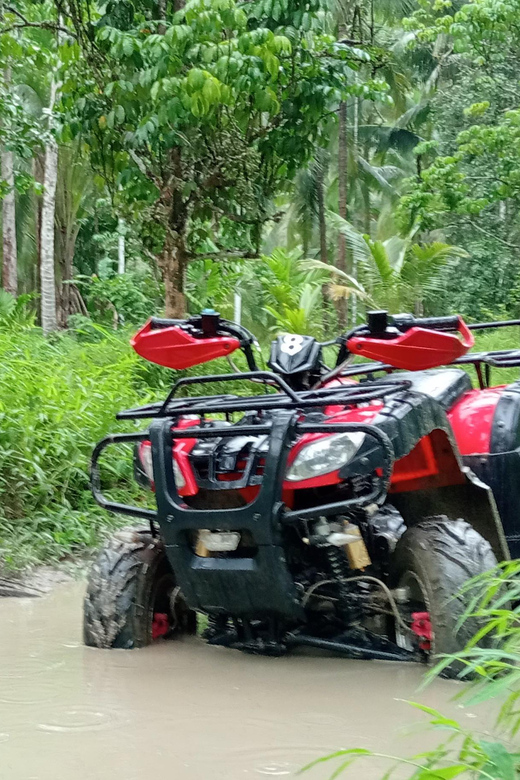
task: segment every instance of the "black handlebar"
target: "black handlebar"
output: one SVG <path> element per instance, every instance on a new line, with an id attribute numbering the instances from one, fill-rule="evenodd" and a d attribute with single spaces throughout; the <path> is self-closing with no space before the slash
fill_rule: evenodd
<path id="1" fill-rule="evenodd" d="M 150 329 L 155 330 L 186 324 L 186 320 L 176 319 L 170 319 L 154 317 L 150 317 Z"/>
<path id="2" fill-rule="evenodd" d="M 394 315 L 393 320 L 394 326 L 403 333 L 413 327 L 420 327 L 433 330 L 446 332 L 451 331 L 457 331 L 459 328 L 459 315 L 423 318 L 417 318 L 411 315 L 403 314 L 405 315 Z"/>

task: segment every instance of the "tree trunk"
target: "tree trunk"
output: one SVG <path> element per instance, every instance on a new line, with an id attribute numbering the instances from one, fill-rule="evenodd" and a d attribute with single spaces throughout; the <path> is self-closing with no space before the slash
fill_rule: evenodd
<path id="1" fill-rule="evenodd" d="M 185 234 L 177 231 L 167 229 L 162 251 L 158 258 L 158 263 L 161 270 L 165 287 L 165 316 L 169 318 L 183 318 L 186 313 L 186 300 L 183 292 L 186 261 Z"/>
<path id="2" fill-rule="evenodd" d="M 32 289 L 38 293 L 40 292 L 41 278 L 41 220 L 42 196 L 35 193 L 33 197 L 35 228 L 36 262 L 32 270 Z M 44 166 L 44 160 L 41 154 L 36 153 L 32 161 L 32 173 L 36 182 L 40 184 L 43 190 Z"/>
<path id="3" fill-rule="evenodd" d="M 370 236 L 371 234 L 371 196 L 370 187 L 366 179 L 363 184 L 363 212 L 364 216 L 363 221 L 363 229 L 365 233 Z M 370 144 L 364 144 L 363 155 L 366 160 L 369 160 L 370 154 Z"/>
<path id="4" fill-rule="evenodd" d="M 7 150 L 2 153 L 1 168 L 1 179 L 6 182 L 9 189 L 3 199 L 2 218 L 3 253 L 2 284 L 5 290 L 15 296 L 17 295 L 17 253 L 16 230 L 16 214 L 14 180 L 14 157 L 13 152 Z"/>
<path id="5" fill-rule="evenodd" d="M 6 291 L 16 296 L 18 284 L 17 275 L 17 253 L 16 230 L 16 211 L 14 181 L 14 155 L 12 151 L 3 149 L 1 159 L 1 179 L 6 183 L 8 190 L 3 200 L 2 209 L 3 262 L 2 271 L 2 285 Z M 11 80 L 11 68 L 6 68 L 4 72 L 5 82 L 8 87 Z"/>
<path id="6" fill-rule="evenodd" d="M 322 167 L 320 165 L 320 170 L 317 185 L 318 224 L 319 230 L 320 260 L 325 263 L 328 263 L 327 236 L 325 210 L 324 181 L 324 172 Z"/>
<path id="7" fill-rule="evenodd" d="M 164 20 L 166 19 L 166 7 L 167 3 L 166 0 L 158 0 L 157 5 L 157 10 L 159 19 Z M 158 34 L 164 35 L 166 31 L 166 28 L 164 24 L 159 24 L 157 30 Z"/>
<path id="8" fill-rule="evenodd" d="M 341 102 L 339 110 L 338 155 L 338 212 L 341 217 L 346 220 L 348 215 L 347 206 L 347 107 L 346 102 Z M 347 246 L 345 236 L 340 233 L 338 239 L 337 266 L 339 270 L 348 273 Z M 340 298 L 337 306 L 338 316 L 338 323 L 341 329 L 345 329 L 347 325 L 347 319 L 348 311 L 346 298 Z"/>
<path id="9" fill-rule="evenodd" d="M 157 208 L 157 213 L 161 215 L 160 220 L 161 227 L 165 230 L 163 248 L 157 259 L 161 270 L 165 288 L 165 317 L 182 318 L 186 315 L 186 301 L 184 293 L 185 274 L 187 265 L 188 257 L 186 246 L 186 236 L 188 221 L 188 205 L 179 189 L 172 187 L 172 181 L 184 181 L 184 176 L 182 155 L 180 147 L 174 147 L 169 150 L 168 172 Z"/>
<path id="10" fill-rule="evenodd" d="M 353 131 L 352 146 L 357 168 L 359 167 L 359 146 L 358 141 L 359 131 L 360 99 L 356 96 L 354 99 L 354 114 Z M 355 327 L 357 323 L 357 307 L 358 303 L 356 294 L 352 294 L 351 303 L 351 323 L 352 327 Z M 357 268 L 357 260 L 353 254 L 350 265 L 353 278 L 357 280 L 358 269 Z M 359 171 L 356 169 L 356 175 L 359 175 Z"/>
<path id="11" fill-rule="evenodd" d="M 58 148 L 55 140 L 51 137 L 45 150 L 44 190 L 42 199 L 40 249 L 41 266 L 40 270 L 41 280 L 41 322 L 44 333 L 46 334 L 57 329 L 54 248 L 55 237 L 54 232 L 55 209 L 58 159 Z"/>
<path id="12" fill-rule="evenodd" d="M 118 219 L 118 274 L 120 275 L 125 273 L 126 267 L 126 258 L 125 235 L 125 221 L 121 216 Z"/>
<path id="13" fill-rule="evenodd" d="M 40 248 L 41 310 L 41 323 L 45 335 L 57 329 L 54 247 L 55 239 L 55 212 L 58 164 L 58 146 L 52 134 L 45 149 L 42 206 L 41 217 Z M 51 90 L 49 104 L 49 126 L 52 130 L 53 122 L 53 114 L 58 86 L 54 76 L 51 82 Z"/>
<path id="14" fill-rule="evenodd" d="M 317 186 L 318 225 L 319 233 L 320 257 L 321 262 L 328 263 L 327 233 L 325 211 L 324 174 L 324 167 L 321 163 L 318 167 Z M 329 296 L 328 283 L 322 284 L 323 314 L 323 326 L 325 331 L 327 330 L 329 323 L 328 311 L 329 307 Z"/>

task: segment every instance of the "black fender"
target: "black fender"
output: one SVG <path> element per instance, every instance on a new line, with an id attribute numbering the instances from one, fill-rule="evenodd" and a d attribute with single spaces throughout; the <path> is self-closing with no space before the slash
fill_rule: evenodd
<path id="1" fill-rule="evenodd" d="M 508 560 L 510 555 L 508 531 L 504 532 L 503 519 L 498 502 L 497 494 L 488 480 L 472 468 L 460 454 L 446 412 L 438 402 L 424 393 L 410 390 L 388 401 L 374 422 L 389 437 L 397 460 L 407 455 L 422 437 L 437 431 L 443 431 L 453 452 L 456 465 L 460 471 L 458 484 L 404 493 L 391 494 L 391 502 L 401 514 L 408 527 L 427 517 L 442 514 L 455 521 L 461 518 L 471 524 L 490 544 L 498 560 Z M 520 383 L 518 383 L 513 402 L 507 397 L 504 402 L 511 417 L 513 405 L 517 416 L 516 441 L 520 449 Z M 520 450 L 514 451 L 518 467 L 516 473 L 519 546 L 518 551 L 520 556 Z M 507 427 L 507 423 L 497 428 L 502 432 Z M 374 464 L 373 456 L 368 459 L 372 468 Z M 350 463 L 343 471 L 349 470 Z M 360 456 L 367 454 L 360 451 Z"/>
<path id="2" fill-rule="evenodd" d="M 455 485 L 392 495 L 392 503 L 402 515 L 407 526 L 411 526 L 430 516 L 442 514 L 452 520 L 465 519 L 485 539 L 490 543 L 497 560 L 509 560 L 511 555 L 493 493 L 490 487 L 479 479 L 471 470 L 461 465 L 461 470 L 464 476 L 464 483 Z"/>

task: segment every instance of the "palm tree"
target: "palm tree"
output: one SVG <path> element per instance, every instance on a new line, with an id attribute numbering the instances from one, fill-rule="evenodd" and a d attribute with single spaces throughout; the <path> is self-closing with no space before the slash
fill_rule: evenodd
<path id="1" fill-rule="evenodd" d="M 53 115 L 58 89 L 58 83 L 54 73 L 51 78 L 50 96 L 48 108 L 49 125 L 50 135 L 45 148 L 42 208 L 41 213 L 40 249 L 41 317 L 42 328 L 45 334 L 57 329 L 56 292 L 55 279 L 54 234 L 55 209 L 58 166 L 58 145 L 52 134 L 54 123 Z"/>
<path id="2" fill-rule="evenodd" d="M 339 279 L 337 270 L 328 269 L 336 276 L 331 291 L 333 297 L 349 297 L 353 294 L 389 311 L 413 310 L 416 315 L 423 315 L 425 303 L 442 289 L 441 271 L 452 259 L 469 256 L 462 248 L 437 241 L 429 243 L 418 243 L 413 241 L 416 228 L 405 238 L 394 235 L 384 240 L 373 240 L 366 234 L 360 232 L 336 214 L 329 214 L 329 221 L 333 227 L 342 233 L 359 270 L 361 293 L 353 286 L 354 279 Z M 316 261 L 310 261 L 309 267 L 317 267 Z"/>
<path id="3" fill-rule="evenodd" d="M 58 302 L 56 307 L 59 326 L 66 326 L 68 317 L 77 307 L 77 291 L 71 284 L 74 275 L 73 262 L 77 238 L 85 212 L 91 198 L 93 189 L 93 177 L 80 143 L 76 143 L 68 146 L 63 145 L 59 146 L 55 207 L 55 271 L 57 279 Z"/>
<path id="4" fill-rule="evenodd" d="M 15 183 L 14 172 L 14 152 L 8 148 L 3 148 L 1 155 L 1 178 L 6 188 L 2 204 L 2 244 L 3 248 L 2 283 L 4 290 L 16 297 L 18 285 L 16 227 Z M 8 91 L 11 87 L 11 67 L 6 67 L 4 71 L 4 86 Z"/>

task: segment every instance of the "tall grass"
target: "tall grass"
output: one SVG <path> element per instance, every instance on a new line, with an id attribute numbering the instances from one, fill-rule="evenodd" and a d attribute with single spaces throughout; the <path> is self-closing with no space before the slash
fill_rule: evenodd
<path id="1" fill-rule="evenodd" d="M 114 421 L 114 414 L 120 408 L 142 402 L 152 391 L 140 373 L 139 358 L 131 351 L 126 339 L 107 334 L 97 343 L 82 343 L 65 334 L 46 341 L 36 329 L 21 331 L 3 330 L 0 334 L 0 559 L 12 567 L 37 560 L 51 560 L 78 549 L 95 544 L 100 530 L 108 517 L 94 507 L 88 487 L 88 467 L 90 454 L 95 443 L 110 430 L 120 428 Z"/>
<path id="2" fill-rule="evenodd" d="M 93 502 L 89 487 L 89 461 L 94 444 L 108 433 L 146 427 L 146 421 L 117 423 L 114 416 L 119 410 L 164 398 L 174 379 L 183 374 L 150 364 L 138 357 L 128 345 L 129 334 L 117 334 L 94 325 L 95 333 L 87 333 L 89 341 L 81 341 L 72 333 L 59 334 L 45 340 L 37 328 L 20 329 L 0 328 L 0 566 L 16 568 L 41 561 L 53 561 L 96 545 L 105 529 L 129 519 L 112 517 Z M 121 448 L 111 447 L 105 459 L 105 470 L 113 487 L 131 486 L 131 456 Z M 256 388 L 248 383 L 234 384 L 218 383 L 190 387 L 189 394 L 252 392 Z M 232 370 L 228 362 L 224 360 L 198 367 L 190 374 L 227 373 Z M 245 371 L 245 361 L 239 356 L 236 362 Z"/>

